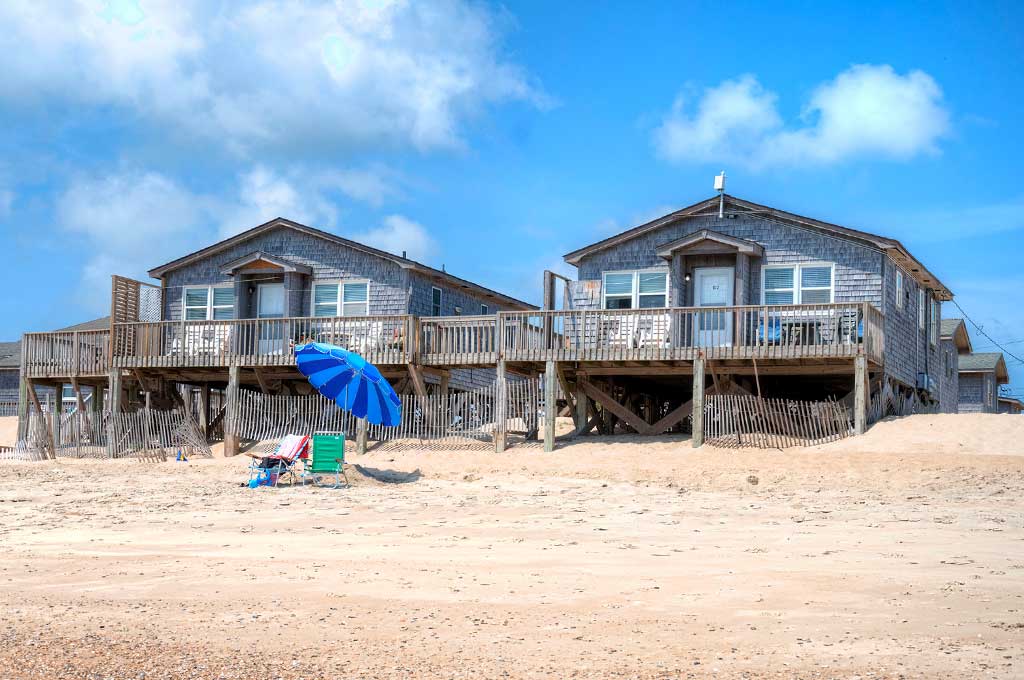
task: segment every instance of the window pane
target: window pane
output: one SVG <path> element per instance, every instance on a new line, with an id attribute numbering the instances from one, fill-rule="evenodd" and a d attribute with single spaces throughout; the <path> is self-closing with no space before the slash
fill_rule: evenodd
<path id="1" fill-rule="evenodd" d="M 606 309 L 632 309 L 632 296 L 626 297 L 612 297 L 606 299 Z"/>
<path id="2" fill-rule="evenodd" d="M 433 287 L 432 292 L 432 303 L 435 305 L 441 305 L 441 290 Z"/>
<path id="3" fill-rule="evenodd" d="M 765 304 L 772 305 L 789 304 L 793 303 L 793 291 L 765 291 Z"/>
<path id="4" fill-rule="evenodd" d="M 314 305 L 336 304 L 338 297 L 338 288 L 337 284 L 322 284 L 314 286 Z"/>
<path id="5" fill-rule="evenodd" d="M 764 270 L 764 290 L 784 288 L 792 288 L 794 281 L 794 272 L 793 268 L 772 268 Z"/>
<path id="6" fill-rule="evenodd" d="M 368 298 L 368 283 L 360 283 L 354 284 L 350 283 L 344 285 L 343 298 L 343 303 L 366 302 Z"/>
<path id="7" fill-rule="evenodd" d="M 662 272 L 657 273 L 639 273 L 639 286 L 638 291 L 640 294 L 649 293 L 662 293 L 666 292 L 666 288 L 667 274 Z"/>
<path id="8" fill-rule="evenodd" d="M 802 290 L 801 295 L 801 302 L 805 304 L 826 304 L 830 302 L 830 290 Z"/>
<path id="9" fill-rule="evenodd" d="M 363 302 L 361 303 L 347 303 L 343 305 L 343 316 L 365 316 L 368 314 L 367 307 L 367 303 Z"/>
<path id="10" fill-rule="evenodd" d="M 186 308 L 185 316 L 186 320 L 206 320 L 207 316 L 206 307 L 200 308 Z"/>
<path id="11" fill-rule="evenodd" d="M 639 298 L 639 308 L 658 308 L 665 307 L 665 295 L 641 295 Z"/>
<path id="12" fill-rule="evenodd" d="M 314 316 L 323 317 L 335 316 L 337 313 L 337 307 L 335 303 L 331 303 L 329 304 L 318 304 L 314 306 Z"/>
<path id="13" fill-rule="evenodd" d="M 234 319 L 234 311 L 233 307 L 219 307 L 213 309 L 213 319 L 219 320 L 230 319 Z"/>
<path id="14" fill-rule="evenodd" d="M 213 289 L 213 306 L 234 306 L 234 289 L 229 287 L 219 287 Z"/>
<path id="15" fill-rule="evenodd" d="M 619 273 L 617 274 L 605 274 L 605 295 L 631 295 L 633 290 L 633 273 Z"/>
<path id="16" fill-rule="evenodd" d="M 831 287 L 832 272 L 831 267 L 803 267 L 801 270 L 801 287 Z"/>
<path id="17" fill-rule="evenodd" d="M 185 305 L 188 307 L 206 307 L 208 298 L 208 289 L 204 288 L 193 288 L 185 290 Z"/>
<path id="18" fill-rule="evenodd" d="M 489 307 L 486 305 L 481 305 L 481 315 L 489 315 Z"/>

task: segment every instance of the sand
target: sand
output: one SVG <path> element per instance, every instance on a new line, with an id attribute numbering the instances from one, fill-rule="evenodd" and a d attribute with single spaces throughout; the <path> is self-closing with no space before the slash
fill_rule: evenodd
<path id="1" fill-rule="evenodd" d="M 2 463 L 0 474 L 0 677 L 195 678 L 543 678 L 755 678 L 1024 677 L 1024 419 L 1010 416 L 916 416 L 876 425 L 866 436 L 804 451 L 693 450 L 684 438 L 585 440 L 549 453 L 519 447 L 502 455 L 480 452 L 373 452 L 356 461 L 352 489 L 242 489 L 245 462 L 239 458 L 156 464 L 125 462 Z"/>
<path id="2" fill-rule="evenodd" d="M 17 432 L 18 420 L 17 416 L 0 417 L 0 446 L 13 447 L 17 439 Z"/>

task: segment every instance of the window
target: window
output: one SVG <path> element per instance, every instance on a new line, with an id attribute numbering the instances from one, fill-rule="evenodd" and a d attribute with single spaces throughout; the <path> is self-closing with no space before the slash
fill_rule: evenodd
<path id="1" fill-rule="evenodd" d="M 763 271 L 763 304 L 770 305 L 801 304 L 824 304 L 833 302 L 834 292 L 834 264 L 802 264 L 786 266 L 764 266 Z"/>
<path id="2" fill-rule="evenodd" d="M 481 304 L 481 306 L 480 311 L 481 315 L 489 315 L 490 313 L 489 306 L 485 304 Z"/>
<path id="3" fill-rule="evenodd" d="M 629 272 L 606 272 L 603 276 L 604 309 L 662 308 L 667 305 L 667 271 L 631 271 Z"/>
<path id="4" fill-rule="evenodd" d="M 984 379 L 984 404 L 987 406 L 991 406 L 991 395 L 992 391 L 991 380 L 992 380 L 990 376 L 986 375 Z"/>
<path id="5" fill-rule="evenodd" d="M 368 282 L 362 281 L 347 281 L 345 282 L 321 282 L 313 284 L 313 316 L 320 317 L 343 316 L 365 316 L 369 314 L 368 307 Z"/>
<path id="6" fill-rule="evenodd" d="M 936 345 L 938 338 L 941 312 L 940 311 L 940 303 L 936 300 L 932 298 L 930 310 L 931 314 L 930 323 L 930 342 L 932 346 Z"/>
<path id="7" fill-rule="evenodd" d="M 926 322 L 925 317 L 926 313 L 925 309 L 926 301 L 926 297 L 924 289 L 919 289 L 918 294 L 918 304 L 919 326 L 920 330 L 924 331 L 926 327 Z"/>
<path id="8" fill-rule="evenodd" d="M 896 309 L 902 309 L 904 296 L 903 291 L 904 288 L 903 283 L 903 272 L 897 267 L 895 275 Z"/>
<path id="9" fill-rule="evenodd" d="M 230 286 L 207 286 L 202 287 L 185 287 L 183 298 L 184 317 L 187 320 L 217 320 L 234 318 L 234 288 Z"/>
<path id="10" fill-rule="evenodd" d="M 432 301 L 431 308 L 432 316 L 441 316 L 442 306 L 442 292 L 440 288 L 432 287 Z"/>

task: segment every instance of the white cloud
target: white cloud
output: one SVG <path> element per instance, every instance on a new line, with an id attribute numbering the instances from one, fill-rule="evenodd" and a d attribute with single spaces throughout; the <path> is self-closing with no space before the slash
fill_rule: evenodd
<path id="1" fill-rule="evenodd" d="M 418 261 L 427 262 L 431 260 L 437 252 L 438 248 L 436 243 L 423 225 L 400 215 L 392 215 L 385 218 L 381 226 L 362 233 L 346 235 L 350 239 L 396 254 L 406 253 L 409 258 Z"/>
<path id="2" fill-rule="evenodd" d="M 777 95 L 764 89 L 754 76 L 746 75 L 705 90 L 691 115 L 687 99 L 680 96 L 653 136 L 658 154 L 671 161 L 730 162 L 757 168 L 799 165 L 829 165 L 860 157 L 877 157 L 901 160 L 938 151 L 937 142 L 950 131 L 949 115 L 942 102 L 942 91 L 932 77 L 918 69 L 901 76 L 889 65 L 855 65 L 815 89 L 801 116 L 801 124 L 788 128 L 777 109 Z"/>
<path id="3" fill-rule="evenodd" d="M 425 149 L 460 146 L 462 124 L 489 105 L 514 99 L 544 105 L 544 99 L 520 68 L 502 55 L 503 17 L 473 2 L 454 0 L 427 3 L 410 0 L 290 1 L 264 0 L 212 4 L 201 0 L 134 0 L 31 2 L 0 3 L 0 50 L 5 56 L 4 78 L 0 80 L 0 98 L 15 104 L 59 100 L 76 104 L 121 106 L 154 125 L 246 154 L 265 148 L 323 148 L 381 143 Z"/>
<path id="4" fill-rule="evenodd" d="M 143 279 L 148 268 L 280 216 L 321 228 L 338 231 L 339 209 L 325 193 L 338 188 L 338 180 L 346 171 L 320 173 L 295 171 L 281 174 L 257 165 L 238 176 L 236 189 L 227 197 L 194 191 L 160 173 L 123 171 L 100 177 L 80 176 L 74 179 L 57 201 L 57 218 L 62 230 L 82 238 L 88 257 L 83 269 L 80 303 L 99 314 L 109 302 L 109 276 L 115 273 Z M 428 261 L 438 252 L 437 244 L 422 225 L 402 215 L 390 215 L 376 228 L 344 235 L 394 253 L 408 252 L 410 258 Z"/>

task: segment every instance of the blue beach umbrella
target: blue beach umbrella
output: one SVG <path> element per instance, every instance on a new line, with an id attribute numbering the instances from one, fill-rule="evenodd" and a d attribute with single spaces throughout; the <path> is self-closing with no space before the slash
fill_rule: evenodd
<path id="1" fill-rule="evenodd" d="M 392 387 L 376 368 L 359 355 L 331 344 L 312 342 L 295 347 L 297 368 L 322 395 L 332 400 L 341 408 L 349 411 L 359 418 L 366 418 L 369 423 L 390 426 L 400 424 L 400 399 Z"/>

